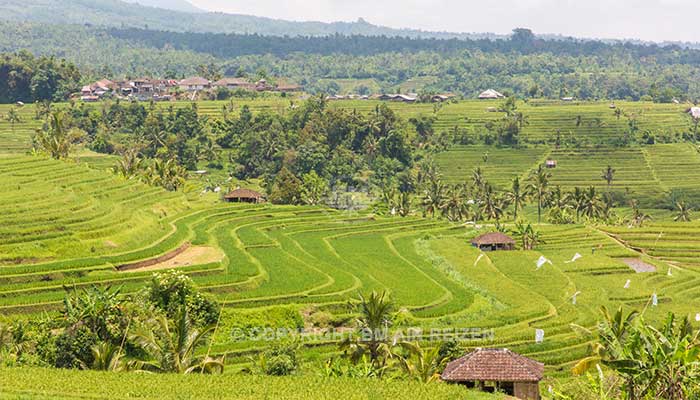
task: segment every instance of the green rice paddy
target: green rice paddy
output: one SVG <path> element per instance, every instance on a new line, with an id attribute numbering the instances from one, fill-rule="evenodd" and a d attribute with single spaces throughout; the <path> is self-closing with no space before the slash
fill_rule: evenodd
<path id="1" fill-rule="evenodd" d="M 224 321 L 211 350 L 235 366 L 246 362 L 245 355 L 265 344 L 235 338 L 228 330 L 240 324 L 240 318 L 263 316 L 270 327 L 288 327 L 314 313 L 328 313 L 343 327 L 350 318 L 347 300 L 370 290 L 388 290 L 406 317 L 397 329 L 477 329 L 491 334 L 484 338 L 464 340 L 466 346 L 507 347 L 546 363 L 548 376 L 566 376 L 571 365 L 589 352 L 589 343 L 572 331 L 571 324 L 594 328 L 600 306 L 646 309 L 649 318 L 661 318 L 669 311 L 695 315 L 700 277 L 700 224 L 655 221 L 642 228 L 538 225 L 545 242 L 534 251 L 483 253 L 469 245 L 471 238 L 494 227 L 459 225 L 433 219 L 388 217 L 308 207 L 231 205 L 163 191 L 117 177 L 106 170 L 110 162 L 97 154 L 62 162 L 25 154 L 29 146 L 29 135 L 35 124 L 26 105 L 22 112 L 27 121 L 13 131 L 0 122 L 0 291 L 0 313 L 11 319 L 59 308 L 67 288 L 101 285 L 121 286 L 124 293 L 138 291 L 152 271 L 119 272 L 117 266 L 162 256 L 186 244 L 219 248 L 226 257 L 215 262 L 182 264 L 178 267 L 225 306 Z M 632 193 L 650 201 L 670 195 L 674 190 L 692 194 L 698 190 L 700 155 L 689 143 L 625 148 L 606 146 L 576 149 L 556 148 L 542 144 L 518 149 L 472 146 L 457 147 L 438 156 L 438 164 L 447 181 L 467 181 L 475 167 L 481 166 L 487 179 L 503 189 L 515 175 L 523 177 L 546 159 L 555 158 L 559 166 L 553 170 L 553 183 L 564 188 L 593 185 L 603 190 L 608 186 L 599 176 L 609 163 L 618 171 L 610 190 Z M 545 139 L 558 126 L 583 135 L 615 136 L 621 128 L 605 103 L 575 105 L 526 105 L 530 121 L 523 134 Z M 651 129 L 682 130 L 688 127 L 680 105 L 622 104 L 627 110 L 640 109 L 640 121 Z M 494 116 L 485 110 L 487 103 L 467 102 L 446 105 L 438 111 L 438 127 L 469 126 Z M 309 360 L 320 360 L 338 350 L 335 341 L 326 341 L 307 346 Z M 622 261 L 626 258 L 641 259 L 657 268 L 657 272 L 637 274 Z M 399 105 L 394 106 L 405 116 L 433 113 L 432 105 Z M 571 116 L 581 114 L 585 119 L 604 118 L 606 126 L 576 126 Z M 369 112 L 374 102 L 333 102 L 334 107 L 350 107 Z M 252 109 L 286 107 L 280 100 L 259 100 Z M 222 103 L 201 103 L 199 111 L 216 115 Z M 546 330 L 544 343 L 534 343 L 535 329 Z M 542 255 L 553 262 L 538 269 L 535 263 Z M 655 292 L 661 301 L 656 308 L 648 305 Z M 18 396 L 31 389 L 14 388 Z M 51 392 L 31 392 L 50 397 Z M 577 252 L 582 258 L 569 262 Z"/>

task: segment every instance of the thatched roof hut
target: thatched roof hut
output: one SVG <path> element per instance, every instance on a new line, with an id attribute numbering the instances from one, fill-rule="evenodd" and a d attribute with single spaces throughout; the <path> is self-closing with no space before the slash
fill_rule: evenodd
<path id="1" fill-rule="evenodd" d="M 489 89 L 479 94 L 478 98 L 481 99 L 501 99 L 506 97 L 502 94 L 492 89 Z"/>
<path id="2" fill-rule="evenodd" d="M 238 188 L 224 196 L 224 200 L 228 202 L 247 203 L 261 203 L 265 201 L 265 197 L 260 193 L 249 189 Z"/>
<path id="3" fill-rule="evenodd" d="M 472 239 L 471 244 L 481 250 L 485 251 L 508 250 L 514 250 L 516 242 L 513 238 L 500 232 L 492 232 L 484 234 Z"/>

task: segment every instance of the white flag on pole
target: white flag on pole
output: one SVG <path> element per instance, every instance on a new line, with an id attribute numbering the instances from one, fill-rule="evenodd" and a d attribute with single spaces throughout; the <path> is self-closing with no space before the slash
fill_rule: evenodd
<path id="1" fill-rule="evenodd" d="M 577 291 L 572 297 L 572 304 L 575 305 L 577 304 L 577 297 L 580 293 L 581 295 L 581 291 Z"/>
<path id="2" fill-rule="evenodd" d="M 539 270 L 543 265 L 548 263 L 548 264 L 552 265 L 552 262 L 545 257 L 543 256 L 542 256 L 538 259 L 537 264 L 537 269 Z"/>
<path id="3" fill-rule="evenodd" d="M 544 330 L 540 329 L 536 329 L 535 336 L 535 342 L 538 343 L 542 343 L 544 340 L 545 333 Z"/>
<path id="4" fill-rule="evenodd" d="M 581 258 L 582 258 L 582 255 L 578 253 L 576 253 L 571 260 L 566 262 L 566 264 L 570 263 L 574 263 L 575 262 Z"/>

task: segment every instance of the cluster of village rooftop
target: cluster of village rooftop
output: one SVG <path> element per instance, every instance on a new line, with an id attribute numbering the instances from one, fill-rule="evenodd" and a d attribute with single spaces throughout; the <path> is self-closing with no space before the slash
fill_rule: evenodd
<path id="1" fill-rule="evenodd" d="M 118 81 L 103 79 L 82 87 L 80 95 L 81 101 L 88 102 L 98 101 L 106 96 L 113 96 L 141 100 L 170 101 L 174 93 L 178 92 L 194 93 L 213 89 L 224 88 L 232 90 L 245 90 L 253 92 L 295 92 L 303 90 L 301 86 L 292 84 L 272 84 L 263 79 L 256 82 L 251 82 L 242 78 L 224 78 L 214 82 L 202 77 L 191 77 L 180 80 L 143 78 Z"/>
<path id="2" fill-rule="evenodd" d="M 95 102 L 107 97 L 125 98 L 143 101 L 169 101 L 173 99 L 173 95 L 179 93 L 189 94 L 191 99 L 196 98 L 196 93 L 223 88 L 231 90 L 242 90 L 254 92 L 276 92 L 283 93 L 298 92 L 304 90 L 300 85 L 292 84 L 272 84 L 263 78 L 254 83 L 242 78 L 223 78 L 213 82 L 203 77 L 191 77 L 180 80 L 143 78 L 118 81 L 103 79 L 82 87 L 80 94 L 80 99 L 85 102 Z M 367 100 L 371 99 L 409 103 L 417 102 L 420 98 L 418 94 L 410 93 L 408 94 L 379 94 L 371 96 L 367 95 L 334 95 L 326 97 L 327 100 Z M 478 95 L 478 99 L 503 99 L 504 95 L 490 88 Z M 429 96 L 431 102 L 442 102 L 455 98 L 454 94 L 437 94 Z"/>

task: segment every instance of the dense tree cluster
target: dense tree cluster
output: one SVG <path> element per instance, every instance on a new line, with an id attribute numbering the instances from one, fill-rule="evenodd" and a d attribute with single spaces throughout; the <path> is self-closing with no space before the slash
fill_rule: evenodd
<path id="1" fill-rule="evenodd" d="M 420 155 L 415 149 L 430 150 L 447 146 L 432 128 L 433 119 L 425 118 L 404 121 L 386 105 L 380 105 L 368 115 L 349 110 L 329 109 L 323 97 L 314 97 L 301 104 L 292 103 L 284 113 L 265 111 L 254 114 L 244 105 L 238 113 L 231 112 L 232 104 L 225 105 L 220 118 L 209 118 L 198 113 L 196 104 L 181 108 L 162 108 L 142 103 L 106 102 L 100 107 L 82 105 L 72 106 L 66 111 L 70 126 L 84 131 L 86 144 L 95 151 L 120 154 L 124 156 L 115 170 L 126 177 L 138 175 L 142 171 L 141 160 L 151 159 L 152 170 L 161 171 L 159 165 L 170 160 L 190 170 L 204 163 L 208 168 L 227 169 L 229 175 L 240 179 L 263 178 L 272 202 L 318 204 L 335 189 L 343 192 L 355 190 L 370 192 L 397 174 L 409 170 Z"/>
<path id="2" fill-rule="evenodd" d="M 25 50 L 15 54 L 0 54 L 0 103 L 9 103 L 17 101 L 30 102 L 45 100 L 52 100 L 57 101 L 64 100 L 69 94 L 78 90 L 81 75 L 77 67 L 73 64 L 64 60 L 59 60 L 53 57 L 36 57 Z"/>

